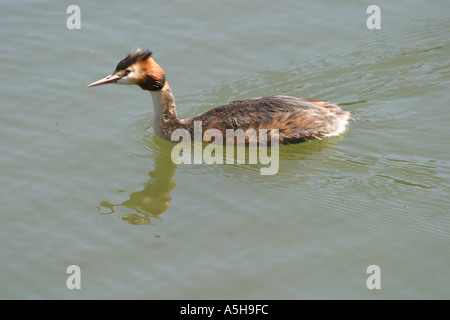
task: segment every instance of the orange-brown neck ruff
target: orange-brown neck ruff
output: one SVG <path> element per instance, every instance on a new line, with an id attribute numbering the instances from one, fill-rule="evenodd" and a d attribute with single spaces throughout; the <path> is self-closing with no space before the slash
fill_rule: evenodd
<path id="1" fill-rule="evenodd" d="M 155 62 L 151 57 L 146 60 L 137 62 L 136 66 L 139 71 L 141 80 L 137 84 L 144 90 L 153 91 L 162 90 L 166 82 L 164 70 Z"/>

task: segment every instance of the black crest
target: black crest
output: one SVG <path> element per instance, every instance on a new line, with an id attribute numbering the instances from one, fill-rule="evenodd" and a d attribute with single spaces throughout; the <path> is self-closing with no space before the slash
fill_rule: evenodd
<path id="1" fill-rule="evenodd" d="M 126 69 L 127 68 L 131 65 L 139 61 L 145 60 L 152 56 L 152 52 L 149 50 L 142 50 L 138 48 L 139 49 L 135 49 L 128 54 L 124 59 L 119 62 L 115 70 L 115 72 Z"/>

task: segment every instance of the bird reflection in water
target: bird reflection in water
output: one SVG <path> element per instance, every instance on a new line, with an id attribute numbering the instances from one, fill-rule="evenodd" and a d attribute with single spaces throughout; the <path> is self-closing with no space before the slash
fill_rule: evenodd
<path id="1" fill-rule="evenodd" d="M 101 214 L 113 214 L 117 213 L 116 207 L 124 207 L 132 209 L 137 213 L 131 213 L 120 216 L 120 220 L 127 222 L 134 225 L 138 225 L 151 224 L 150 219 L 161 216 L 169 207 L 169 203 L 171 199 L 170 192 L 175 188 L 176 184 L 173 180 L 177 165 L 172 162 L 171 157 L 171 148 L 166 147 L 172 145 L 155 137 L 156 148 L 151 152 L 155 152 L 155 169 L 149 172 L 150 177 L 143 190 L 131 193 L 128 199 L 119 204 L 113 204 L 107 201 L 102 201 L 98 208 L 100 212 L 101 207 L 110 209 L 110 212 L 104 212 Z"/>
<path id="2" fill-rule="evenodd" d="M 155 155 L 155 163 L 154 170 L 149 172 L 150 179 L 146 182 L 143 190 L 131 193 L 128 199 L 119 204 L 113 204 L 107 201 L 102 201 L 98 207 L 100 212 L 102 207 L 111 210 L 108 212 L 102 212 L 103 215 L 116 214 L 118 206 L 131 209 L 136 213 L 131 213 L 120 216 L 119 219 L 133 225 L 145 225 L 151 223 L 151 218 L 156 218 L 161 216 L 169 207 L 169 203 L 171 199 L 170 193 L 176 186 L 174 178 L 177 166 L 171 159 L 171 154 L 174 144 L 159 137 L 155 136 L 153 140 L 153 145 L 150 152 Z M 324 158 L 331 157 L 323 152 L 334 148 L 338 141 L 342 139 L 343 135 L 340 136 L 330 137 L 325 140 L 316 141 L 309 143 L 286 146 L 280 154 L 280 160 L 295 163 L 314 160 L 320 163 Z M 255 165 L 248 165 L 255 168 L 255 174 L 259 176 L 259 168 Z M 238 180 L 240 171 L 235 171 Z M 279 172 L 283 174 L 283 168 Z"/>

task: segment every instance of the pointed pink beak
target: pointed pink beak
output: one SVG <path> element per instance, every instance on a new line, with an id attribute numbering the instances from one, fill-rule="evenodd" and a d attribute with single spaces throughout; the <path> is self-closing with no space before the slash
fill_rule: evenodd
<path id="1" fill-rule="evenodd" d="M 114 83 L 118 81 L 122 77 L 115 75 L 110 75 L 106 77 L 95 82 L 94 82 L 87 86 L 87 87 L 91 87 L 104 85 L 110 83 Z"/>

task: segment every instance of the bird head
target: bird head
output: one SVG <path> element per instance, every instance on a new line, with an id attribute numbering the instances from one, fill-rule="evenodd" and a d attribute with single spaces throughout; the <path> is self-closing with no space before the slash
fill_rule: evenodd
<path id="1" fill-rule="evenodd" d="M 165 81 L 165 74 L 163 70 L 155 61 L 152 57 L 152 52 L 149 50 L 142 50 L 138 48 L 132 51 L 122 60 L 118 63 L 113 73 L 104 78 L 90 84 L 89 87 L 99 86 L 112 83 L 117 84 L 123 84 L 130 85 L 134 84 L 139 86 L 144 90 L 155 91 L 160 90 L 164 87 Z"/>

